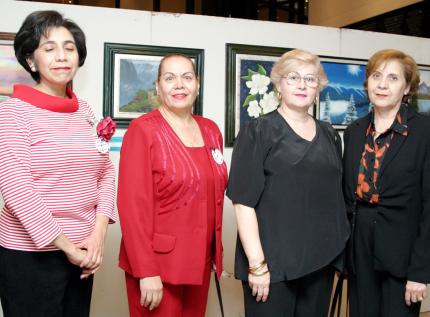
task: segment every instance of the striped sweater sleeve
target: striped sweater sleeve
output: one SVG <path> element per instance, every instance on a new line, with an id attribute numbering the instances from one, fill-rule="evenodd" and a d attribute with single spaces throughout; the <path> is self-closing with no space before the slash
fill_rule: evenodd
<path id="1" fill-rule="evenodd" d="M 12 214 L 18 219 L 33 241 L 37 248 L 41 248 L 49 244 L 61 233 L 61 229 L 53 217 L 50 211 L 39 194 L 35 191 L 31 173 L 30 150 L 30 142 L 28 133 L 23 118 L 18 114 L 19 109 L 11 109 L 13 105 L 10 107 L 2 106 L 0 110 L 0 190 L 5 201 L 5 205 Z"/>
<path id="2" fill-rule="evenodd" d="M 101 173 L 98 179 L 98 202 L 97 207 L 96 214 L 101 214 L 107 216 L 109 219 L 109 223 L 111 224 L 116 222 L 116 217 L 114 212 L 115 194 L 115 169 L 113 164 L 110 159 L 107 160 Z M 95 116 L 93 111 L 90 105 L 84 101 L 80 100 L 81 106 L 85 107 L 85 111 L 92 120 L 95 120 Z"/>

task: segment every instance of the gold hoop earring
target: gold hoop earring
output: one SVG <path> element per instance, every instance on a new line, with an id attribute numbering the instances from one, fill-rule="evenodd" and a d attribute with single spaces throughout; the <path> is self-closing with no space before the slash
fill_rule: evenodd
<path id="1" fill-rule="evenodd" d="M 283 100 L 282 99 L 282 96 L 280 92 L 278 91 L 276 91 L 276 96 L 279 101 Z"/>

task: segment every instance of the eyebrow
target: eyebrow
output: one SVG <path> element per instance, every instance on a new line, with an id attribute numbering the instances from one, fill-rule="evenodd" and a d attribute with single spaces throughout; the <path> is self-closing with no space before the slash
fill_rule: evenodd
<path id="1" fill-rule="evenodd" d="M 187 72 L 180 74 L 175 74 L 172 72 L 167 72 L 163 74 L 163 76 L 168 75 L 176 75 L 174 76 L 179 75 L 183 75 L 190 74 L 195 75 L 194 73 L 190 71 L 191 72 Z"/>
<path id="2" fill-rule="evenodd" d="M 56 46 L 57 42 L 51 40 L 47 40 L 49 41 L 46 41 L 40 44 L 40 46 L 52 44 L 55 44 Z M 63 44 L 64 45 L 68 44 L 72 44 L 76 46 L 76 43 L 72 40 L 66 40 L 68 41 L 64 41 Z"/>

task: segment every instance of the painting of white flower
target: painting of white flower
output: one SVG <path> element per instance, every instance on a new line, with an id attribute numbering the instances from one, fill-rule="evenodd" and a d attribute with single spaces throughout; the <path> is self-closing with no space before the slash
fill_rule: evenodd
<path id="1" fill-rule="evenodd" d="M 247 96 L 244 101 L 242 106 L 247 109 L 247 113 L 249 117 L 253 118 L 257 118 L 262 115 L 266 114 L 273 111 L 278 107 L 279 103 L 278 99 L 276 97 L 271 84 L 270 79 L 267 74 L 265 67 L 260 64 L 256 64 L 256 70 L 249 68 L 247 70 L 247 75 L 241 77 L 245 82 L 246 86 L 249 90 Z"/>
<path id="2" fill-rule="evenodd" d="M 270 78 L 267 76 L 263 75 L 256 73 L 258 74 L 253 74 L 251 77 L 252 81 L 246 81 L 246 86 L 251 89 L 249 93 L 252 95 L 258 94 L 263 95 L 267 90 L 270 83 Z"/>
<path id="3" fill-rule="evenodd" d="M 258 118 L 259 117 L 262 110 L 260 106 L 259 105 L 258 101 L 254 100 L 250 102 L 247 111 L 249 116 L 254 118 Z"/>
<path id="4" fill-rule="evenodd" d="M 277 108 L 279 104 L 279 100 L 278 99 L 275 95 L 274 91 L 269 92 L 271 93 L 265 94 L 264 93 L 263 98 L 264 99 L 260 100 L 260 105 L 264 114 L 266 114 L 273 111 Z"/>

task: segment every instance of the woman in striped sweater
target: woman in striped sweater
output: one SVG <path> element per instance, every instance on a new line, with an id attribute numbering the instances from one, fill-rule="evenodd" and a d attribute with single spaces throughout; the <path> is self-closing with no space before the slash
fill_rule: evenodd
<path id="1" fill-rule="evenodd" d="M 87 103 L 77 98 L 68 85 L 86 58 L 85 35 L 77 25 L 54 11 L 37 11 L 27 17 L 16 36 L 14 46 L 17 59 L 36 81 L 35 87 L 16 85 L 12 97 L 0 104 L 0 190 L 5 202 L 0 218 L 0 297 L 5 317 L 89 316 L 92 285 L 92 275 L 101 265 L 107 224 L 114 221 L 114 169 L 106 150 L 107 142 L 114 130 L 114 122 L 105 121 L 98 125 L 96 136 L 94 114 Z"/>

